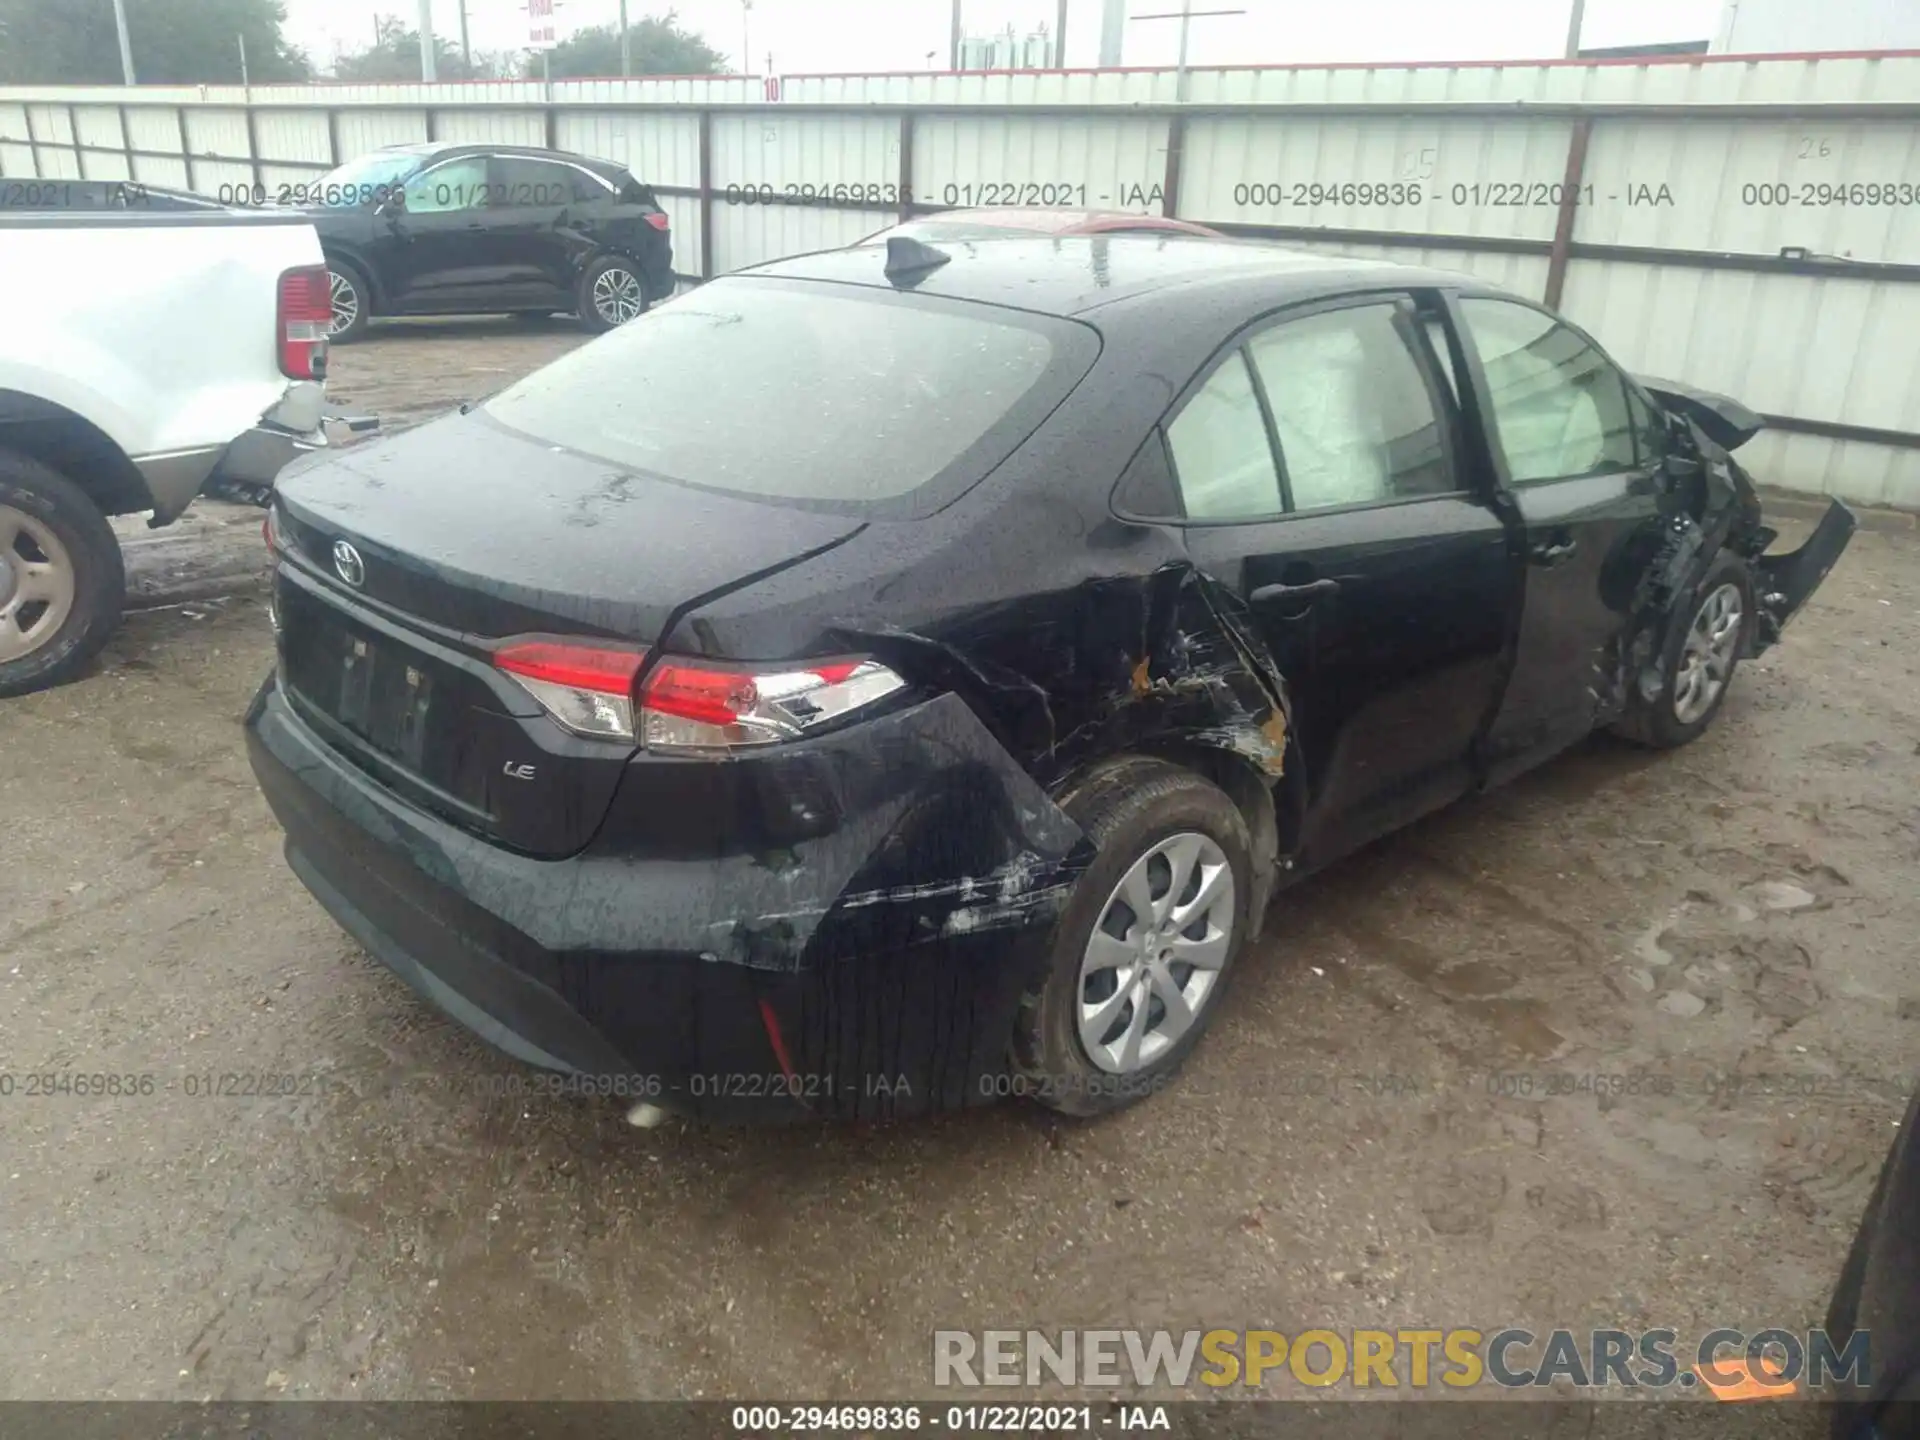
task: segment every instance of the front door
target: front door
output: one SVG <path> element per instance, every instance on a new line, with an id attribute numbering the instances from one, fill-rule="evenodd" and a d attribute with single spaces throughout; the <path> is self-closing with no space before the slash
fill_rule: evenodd
<path id="1" fill-rule="evenodd" d="M 1524 522 L 1525 592 L 1511 678 L 1484 747 L 1489 778 L 1494 784 L 1582 739 L 1595 727 L 1618 692 L 1621 647 L 1628 632 L 1633 589 L 1626 579 L 1639 573 L 1628 557 L 1645 543 L 1658 518 L 1656 454 L 1636 428 L 1624 377 L 1588 339 L 1543 310 L 1508 298 L 1464 296 L 1454 304 L 1491 449 Z"/>
<path id="2" fill-rule="evenodd" d="M 392 233 L 384 245 L 385 269 L 391 283 L 395 308 L 403 313 L 460 313 L 486 309 L 501 268 L 488 228 L 490 192 L 487 156 L 459 156 L 420 172 L 405 184 L 404 209 L 382 217 Z"/>
<path id="3" fill-rule="evenodd" d="M 1458 442 L 1458 413 L 1408 298 L 1371 296 L 1283 316 L 1228 355 L 1168 426 L 1169 447 L 1187 514 L 1187 543 L 1196 565 L 1240 594 L 1288 683 L 1309 802 L 1300 860 L 1315 866 L 1456 797 L 1469 788 L 1471 745 L 1495 703 L 1503 646 L 1516 599 L 1504 525 L 1480 495 Z"/>

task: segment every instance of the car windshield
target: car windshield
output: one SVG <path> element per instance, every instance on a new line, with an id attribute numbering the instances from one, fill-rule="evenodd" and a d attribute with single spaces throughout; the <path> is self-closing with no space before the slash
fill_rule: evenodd
<path id="1" fill-rule="evenodd" d="M 719 281 L 665 304 L 537 372 L 488 401 L 485 413 L 518 431 L 628 468 L 708 488 L 829 508 L 854 510 L 907 495 L 951 469 L 969 485 L 1005 457 L 1084 374 L 1098 348 L 1091 331 L 1071 322 L 958 302 L 762 279 Z"/>
<path id="2" fill-rule="evenodd" d="M 341 165 L 305 188 L 311 203 L 343 207 L 351 207 L 381 198 L 416 172 L 431 157 L 419 152 L 396 152 L 376 151 Z"/>

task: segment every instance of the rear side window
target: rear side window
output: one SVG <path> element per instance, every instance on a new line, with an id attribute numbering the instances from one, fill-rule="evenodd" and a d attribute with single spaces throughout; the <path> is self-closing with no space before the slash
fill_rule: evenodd
<path id="1" fill-rule="evenodd" d="M 1508 301 L 1468 298 L 1459 302 L 1466 330 L 1484 368 L 1497 438 L 1514 483 L 1624 471 L 1635 466 L 1635 446 L 1622 376 L 1604 356 L 1572 330 L 1532 307 Z"/>
<path id="2" fill-rule="evenodd" d="M 1421 369 L 1395 324 L 1395 305 L 1372 304 L 1339 309 L 1282 323 L 1254 337 L 1249 347 L 1274 419 L 1294 510 L 1302 510 L 1447 493 L 1453 487 L 1436 415 Z"/>
<path id="3" fill-rule="evenodd" d="M 1099 350 L 1093 331 L 1071 322 L 978 305 L 837 286 L 740 279 L 717 281 L 656 309 L 542 369 L 487 402 L 486 414 L 521 432 L 629 469 L 716 490 L 837 510 L 924 513 L 951 498 L 997 465 L 1083 377 Z M 915 494 L 938 480 L 937 495 Z"/>
<path id="4" fill-rule="evenodd" d="M 1195 521 L 1241 520 L 1278 514 L 1283 508 L 1279 479 L 1268 434 L 1243 351 L 1230 356 L 1188 401 L 1166 431 L 1186 516 Z"/>
<path id="5" fill-rule="evenodd" d="M 571 167 L 531 157 L 503 155 L 493 158 L 491 176 L 491 201 L 494 208 L 548 208 L 568 205 L 574 201 L 576 181 L 584 178 Z"/>

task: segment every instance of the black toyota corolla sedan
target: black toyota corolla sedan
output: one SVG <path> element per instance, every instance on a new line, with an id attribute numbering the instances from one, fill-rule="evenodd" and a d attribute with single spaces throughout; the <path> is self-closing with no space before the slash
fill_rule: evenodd
<path id="1" fill-rule="evenodd" d="M 1107 1110 L 1160 1088 L 1201 1037 L 1277 889 L 1437 806 L 1538 764 L 1603 725 L 1657 747 L 1686 743 L 1714 721 L 1739 660 L 1769 645 L 1846 547 L 1854 520 L 1837 504 L 1802 550 L 1775 557 L 1749 480 L 1727 453 L 1759 424 L 1735 403 L 1626 376 L 1580 331 L 1531 302 L 1459 275 L 1201 239 L 1093 236 L 856 248 L 789 260 L 718 280 L 591 343 L 463 413 L 284 472 L 271 515 L 279 662 L 248 713 L 252 759 L 298 875 L 346 929 L 422 994 L 510 1054 L 659 1108 L 707 1116 L 896 1115 L 1025 1092 L 1073 1114 Z"/>
<path id="2" fill-rule="evenodd" d="M 331 274 L 334 340 L 353 341 L 374 316 L 517 313 L 535 317 L 571 310 L 593 331 L 624 323 L 674 292 L 669 219 L 652 190 L 619 164 L 565 152 L 519 147 L 438 143 L 393 146 L 370 152 L 309 183 L 264 196 L 295 202 L 314 220 Z"/>

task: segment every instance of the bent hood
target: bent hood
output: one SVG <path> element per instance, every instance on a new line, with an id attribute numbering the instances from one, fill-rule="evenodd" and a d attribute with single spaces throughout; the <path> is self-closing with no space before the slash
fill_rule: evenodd
<path id="1" fill-rule="evenodd" d="M 1740 402 L 1724 395 L 1656 377 L 1636 376 L 1639 383 L 1648 390 L 1661 405 L 1691 421 L 1714 442 L 1730 452 L 1746 443 L 1766 425 L 1764 419 Z"/>

